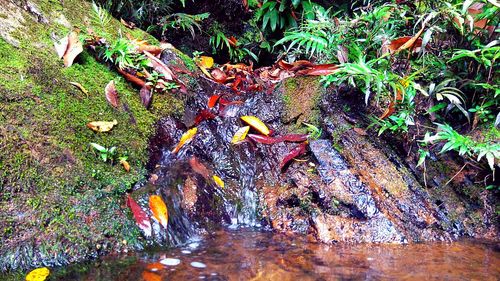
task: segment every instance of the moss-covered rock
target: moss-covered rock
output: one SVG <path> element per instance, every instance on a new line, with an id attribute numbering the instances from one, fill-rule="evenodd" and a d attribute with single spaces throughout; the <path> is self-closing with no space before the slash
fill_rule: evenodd
<path id="1" fill-rule="evenodd" d="M 141 247 L 138 231 L 123 205 L 123 193 L 133 185 L 144 178 L 149 137 L 154 133 L 154 125 L 160 117 L 178 112 L 183 109 L 183 103 L 172 96 L 160 95 L 155 97 L 150 112 L 142 106 L 137 89 L 133 88 L 118 74 L 85 51 L 79 55 L 73 67 L 65 68 L 55 52 L 52 36 L 62 37 L 75 27 L 85 31 L 88 26 L 111 41 L 128 32 L 134 37 L 158 43 L 151 37 L 139 29 L 129 30 L 113 18 L 104 25 L 94 24 L 92 7 L 89 2 L 74 0 L 59 1 L 35 0 L 25 1 L 3 2 L 0 9 L 0 160 L 0 269 L 5 270 L 57 264 L 81 260 L 111 250 L 123 250 L 129 247 Z M 103 162 L 90 146 L 91 141 L 107 147 L 117 146 L 117 156 L 127 156 L 132 168 L 130 172 L 126 172 L 118 163 Z M 115 80 L 123 108 L 115 109 L 108 105 L 104 93 L 104 88 L 110 80 Z M 110 133 L 96 133 L 87 128 L 86 124 L 91 121 L 110 121 L 116 119 L 119 123 Z M 78 82 L 89 91 L 85 94 L 69 83 Z"/>

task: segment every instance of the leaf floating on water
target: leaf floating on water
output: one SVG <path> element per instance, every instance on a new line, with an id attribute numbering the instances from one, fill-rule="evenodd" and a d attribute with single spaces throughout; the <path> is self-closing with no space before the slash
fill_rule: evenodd
<path id="1" fill-rule="evenodd" d="M 153 272 L 147 271 L 149 270 L 144 270 L 142 273 L 142 277 L 144 280 L 145 281 L 162 281 L 162 277 L 160 275 Z"/>
<path id="2" fill-rule="evenodd" d="M 152 91 L 147 86 L 143 86 L 145 87 L 142 87 L 139 93 L 141 100 L 142 104 L 147 108 L 149 108 L 152 100 L 152 95 L 153 97 Z"/>
<path id="3" fill-rule="evenodd" d="M 150 209 L 152 212 L 155 219 L 166 229 L 167 229 L 168 223 L 168 213 L 166 205 L 161 197 L 157 195 L 151 195 L 149 199 L 149 205 Z"/>
<path id="4" fill-rule="evenodd" d="M 266 135 L 266 136 L 270 134 L 270 131 L 266 125 L 258 118 L 254 116 L 242 116 L 241 119 L 246 123 L 264 135 Z"/>
<path id="5" fill-rule="evenodd" d="M 87 127 L 97 132 L 107 132 L 111 130 L 116 124 L 117 126 L 117 120 L 113 120 L 112 122 L 103 121 L 99 121 L 89 122 L 87 125 Z"/>
<path id="6" fill-rule="evenodd" d="M 224 182 L 221 178 L 216 175 L 213 175 L 213 179 L 217 186 L 221 188 L 224 188 L 225 187 L 225 183 Z"/>
<path id="7" fill-rule="evenodd" d="M 70 84 L 76 87 L 87 96 L 88 96 L 89 93 L 88 90 L 85 89 L 80 83 L 74 82 L 70 82 Z"/>
<path id="8" fill-rule="evenodd" d="M 68 42 L 66 50 L 63 57 L 64 64 L 66 67 L 70 67 L 73 63 L 74 59 L 82 52 L 83 52 L 83 47 L 82 43 L 79 39 L 78 37 L 78 33 L 74 31 L 72 31 L 68 36 Z"/>
<path id="9" fill-rule="evenodd" d="M 127 195 L 127 205 L 128 205 L 132 212 L 137 225 L 144 233 L 146 237 L 150 237 L 152 233 L 152 230 L 150 221 L 147 215 L 137 203 L 130 195 Z"/>
<path id="10" fill-rule="evenodd" d="M 118 93 L 115 86 L 114 80 L 112 80 L 106 85 L 105 90 L 105 94 L 106 98 L 110 105 L 112 105 L 114 108 L 118 108 L 118 102 L 119 104 L 118 97 Z"/>
<path id="11" fill-rule="evenodd" d="M 189 130 L 183 134 L 179 142 L 172 152 L 172 153 L 176 154 L 185 144 L 189 142 L 193 139 L 197 132 L 197 128 L 196 127 Z"/>
<path id="12" fill-rule="evenodd" d="M 306 151 L 307 146 L 307 142 L 304 142 L 295 147 L 285 156 L 280 165 L 280 170 L 282 170 L 283 172 L 284 169 L 290 161 L 299 156 L 305 153 Z"/>
<path id="13" fill-rule="evenodd" d="M 130 172 L 130 165 L 125 159 L 121 159 L 120 162 L 120 163 L 127 172 Z"/>
<path id="14" fill-rule="evenodd" d="M 207 181 L 209 177 L 209 171 L 206 167 L 206 166 L 201 163 L 195 156 L 193 156 L 189 159 L 189 163 L 194 172 L 198 173 L 199 174 L 204 177 Z"/>
<path id="15" fill-rule="evenodd" d="M 280 139 L 266 136 L 259 135 L 253 134 L 248 134 L 248 137 L 254 141 L 258 143 L 267 144 L 273 144 L 277 143 L 281 141 Z"/>
<path id="16" fill-rule="evenodd" d="M 288 142 L 303 142 L 307 140 L 308 136 L 307 134 L 287 134 L 289 135 L 285 135 L 281 137 L 280 137 L 283 141 Z"/>
<path id="17" fill-rule="evenodd" d="M 250 129 L 250 126 L 246 126 L 239 128 L 234 135 L 231 141 L 232 144 L 237 144 L 243 141 L 246 137 Z"/>
<path id="18" fill-rule="evenodd" d="M 45 281 L 49 275 L 50 274 L 50 270 L 48 268 L 44 267 L 43 268 L 39 268 L 35 269 L 28 273 L 25 280 L 28 281 Z"/>

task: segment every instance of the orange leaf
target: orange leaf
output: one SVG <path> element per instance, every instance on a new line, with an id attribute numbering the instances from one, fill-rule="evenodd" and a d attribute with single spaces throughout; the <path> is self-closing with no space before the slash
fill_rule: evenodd
<path id="1" fill-rule="evenodd" d="M 119 99 L 118 97 L 118 93 L 115 86 L 114 80 L 112 80 L 106 85 L 105 90 L 105 94 L 106 98 L 110 105 L 111 105 L 115 108 L 119 107 L 118 106 Z"/>
<path id="2" fill-rule="evenodd" d="M 332 74 L 336 72 L 338 68 L 338 66 L 334 64 L 322 64 L 320 65 L 315 65 L 306 69 L 298 71 L 297 74 L 303 75 L 314 76 L 320 76 Z"/>
<path id="3" fill-rule="evenodd" d="M 238 43 L 237 39 L 233 36 L 232 35 L 229 39 L 228 37 L 228 42 L 231 46 L 236 47 L 237 47 L 237 43 Z"/>
<path id="4" fill-rule="evenodd" d="M 425 26 L 420 29 L 418 33 L 412 37 L 407 36 L 396 39 L 392 41 L 388 47 L 389 50 L 393 53 L 397 53 L 403 50 L 408 49 L 413 49 L 421 47 L 422 43 L 422 39 L 419 38 L 423 32 L 425 27 Z"/>
<path id="5" fill-rule="evenodd" d="M 118 123 L 117 120 L 113 120 L 112 122 L 100 121 L 89 122 L 87 125 L 87 127 L 97 132 L 107 132 L 109 131 Z"/>
<path id="6" fill-rule="evenodd" d="M 179 142 L 172 152 L 174 154 L 178 152 L 185 144 L 189 142 L 193 139 L 197 132 L 197 128 L 196 127 L 189 130 L 182 135 L 180 140 Z"/>
<path id="7" fill-rule="evenodd" d="M 208 103 L 208 108 L 213 108 L 216 104 L 220 97 L 220 95 L 213 95 L 209 98 Z"/>
<path id="8" fill-rule="evenodd" d="M 266 125 L 258 118 L 254 116 L 242 116 L 241 118 L 244 122 L 248 124 L 255 129 L 264 135 L 266 135 L 266 136 L 270 134 L 270 131 Z"/>
<path id="9" fill-rule="evenodd" d="M 153 214 L 154 218 L 166 229 L 167 229 L 168 223 L 168 213 L 167 208 L 163 200 L 160 196 L 156 195 L 152 195 L 149 199 L 149 205 L 150 209 Z"/>
<path id="10" fill-rule="evenodd" d="M 140 88 L 142 88 L 145 86 L 149 88 L 150 88 L 150 86 L 145 84 L 147 83 L 143 80 L 119 68 L 117 68 L 117 70 L 126 80 L 130 82 L 136 86 Z"/>
<path id="11" fill-rule="evenodd" d="M 120 164 L 122 164 L 123 168 L 128 172 L 130 172 L 130 165 L 126 160 L 122 159 L 120 160 Z"/>
<path id="12" fill-rule="evenodd" d="M 146 281 L 162 281 L 162 277 L 159 275 L 155 273 L 146 270 L 142 272 L 142 278 Z"/>
<path id="13" fill-rule="evenodd" d="M 211 77 L 213 77 L 213 80 L 220 83 L 225 83 L 228 79 L 227 75 L 221 70 L 217 68 L 215 69 L 213 69 L 211 73 Z"/>
<path id="14" fill-rule="evenodd" d="M 83 46 L 81 42 L 78 37 L 78 33 L 74 31 L 72 31 L 68 36 L 68 42 L 66 50 L 63 57 L 64 64 L 67 68 L 68 67 L 72 65 L 75 58 L 82 52 L 83 52 Z"/>

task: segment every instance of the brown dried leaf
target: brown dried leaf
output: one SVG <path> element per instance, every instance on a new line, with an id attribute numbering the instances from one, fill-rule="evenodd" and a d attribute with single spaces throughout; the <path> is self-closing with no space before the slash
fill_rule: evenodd
<path id="1" fill-rule="evenodd" d="M 147 51 L 142 52 L 151 60 L 154 69 L 160 73 L 163 74 L 163 79 L 173 81 L 175 76 L 171 69 L 160 60 L 154 56 L 154 55 Z"/>
<path id="2" fill-rule="evenodd" d="M 97 121 L 89 122 L 87 125 L 87 127 L 97 132 L 107 132 L 111 130 L 116 124 L 117 126 L 117 120 L 113 120 L 112 122 L 102 121 Z"/>
<path id="3" fill-rule="evenodd" d="M 105 90 L 105 96 L 109 104 L 115 108 L 118 108 L 119 102 L 118 93 L 115 86 L 114 80 L 112 80 L 106 85 Z"/>
<path id="4" fill-rule="evenodd" d="M 63 57 L 64 64 L 67 68 L 68 67 L 72 65 L 75 58 L 82 52 L 83 52 L 83 46 L 81 42 L 78 37 L 78 33 L 74 31 L 72 31 L 68 36 L 68 43 L 67 48 Z"/>
<path id="5" fill-rule="evenodd" d="M 89 93 L 88 90 L 85 89 L 80 83 L 74 82 L 70 82 L 70 84 L 76 87 L 87 96 L 88 96 Z"/>
<path id="6" fill-rule="evenodd" d="M 140 92 L 140 96 L 142 104 L 147 108 L 149 108 L 150 105 L 152 100 L 153 92 L 146 86 L 145 86 L 141 88 Z"/>
<path id="7" fill-rule="evenodd" d="M 136 27 L 135 23 L 131 22 L 128 22 L 122 19 L 120 19 L 120 22 L 125 26 L 130 29 L 134 29 Z"/>

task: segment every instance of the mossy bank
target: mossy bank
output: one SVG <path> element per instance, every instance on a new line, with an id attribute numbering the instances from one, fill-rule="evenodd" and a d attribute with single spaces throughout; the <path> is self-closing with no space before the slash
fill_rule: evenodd
<path id="1" fill-rule="evenodd" d="M 109 251 L 120 251 L 141 246 L 140 236 L 123 202 L 125 192 L 146 176 L 145 166 L 148 159 L 148 140 L 154 132 L 155 122 L 161 117 L 183 111 L 183 103 L 172 96 L 162 95 L 155 97 L 150 110 L 145 110 L 137 91 L 109 67 L 99 62 L 86 50 L 78 56 L 73 66 L 65 68 L 55 52 L 52 38 L 65 36 L 73 28 L 85 29 L 89 25 L 92 10 L 90 2 L 71 0 L 61 1 L 36 0 L 32 1 L 4 1 L 0 7 L 0 235 L 0 271 L 30 268 L 40 266 L 52 266 L 82 260 Z M 108 35 L 110 41 L 126 33 L 154 44 L 156 40 L 138 29 L 130 30 L 113 18 L 106 26 L 92 28 Z M 117 146 L 117 156 L 126 156 L 132 168 L 128 173 L 117 163 L 103 162 L 90 146 L 92 142 L 107 147 Z M 108 105 L 104 93 L 105 86 L 110 80 L 115 80 L 121 103 L 127 106 L 114 109 Z M 110 133 L 96 133 L 85 127 L 89 121 L 111 121 L 116 119 L 118 123 Z M 78 82 L 88 91 L 87 95 L 69 83 Z"/>

